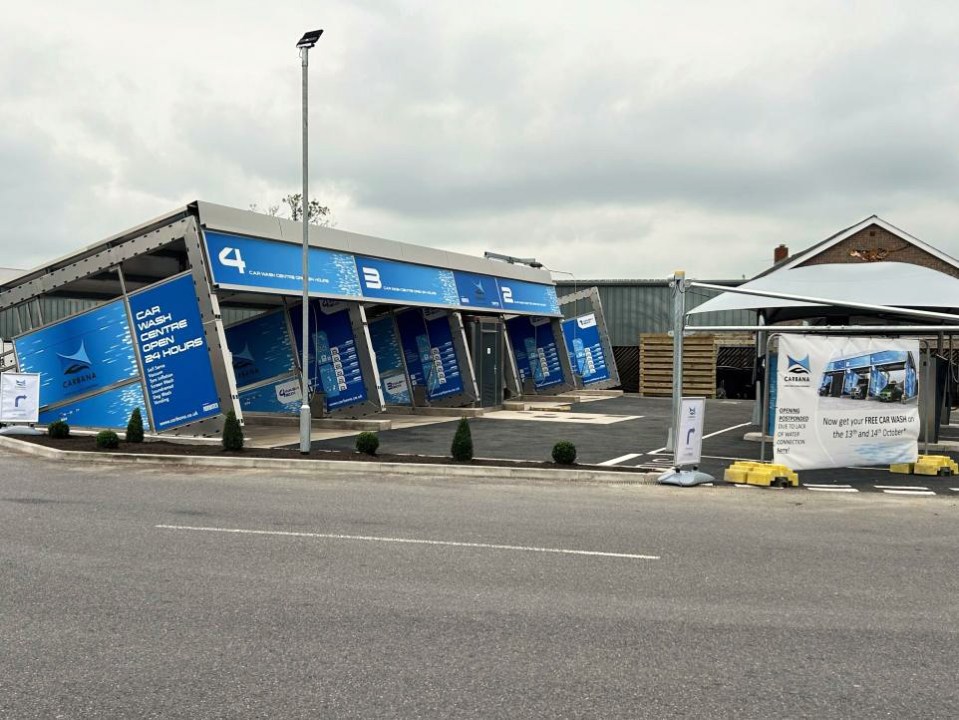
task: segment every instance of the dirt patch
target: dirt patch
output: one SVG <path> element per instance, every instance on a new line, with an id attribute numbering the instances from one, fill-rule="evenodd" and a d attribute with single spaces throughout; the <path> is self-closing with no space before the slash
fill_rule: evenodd
<path id="1" fill-rule="evenodd" d="M 518 467 L 545 469 L 568 469 L 580 467 L 594 469 L 593 466 L 561 465 L 550 462 L 499 460 L 475 460 L 468 462 L 458 462 L 449 457 L 419 455 L 379 454 L 372 456 L 359 453 L 335 450 L 313 449 L 307 454 L 301 454 L 297 448 L 250 448 L 237 452 L 227 452 L 217 445 L 176 443 L 165 441 L 151 441 L 140 443 L 129 443 L 121 440 L 119 449 L 113 450 L 97 449 L 94 436 L 73 436 L 61 439 L 54 439 L 47 436 L 17 436 L 15 439 L 65 451 L 77 451 L 98 454 L 114 454 L 118 453 L 217 457 L 245 457 L 293 460 L 320 460 L 426 464 L 467 466 Z M 601 470 L 625 473 L 647 473 L 649 469 L 626 467 L 604 466 Z"/>

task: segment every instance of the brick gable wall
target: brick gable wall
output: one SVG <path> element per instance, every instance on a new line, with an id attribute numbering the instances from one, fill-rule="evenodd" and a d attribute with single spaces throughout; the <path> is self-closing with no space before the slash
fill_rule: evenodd
<path id="1" fill-rule="evenodd" d="M 799 267 L 831 263 L 862 263 L 866 261 L 850 254 L 853 250 L 871 254 L 883 249 L 886 253 L 885 260 L 913 264 L 935 270 L 959 279 L 959 269 L 914 245 L 907 240 L 876 225 L 870 225 L 837 244 L 800 263 Z"/>

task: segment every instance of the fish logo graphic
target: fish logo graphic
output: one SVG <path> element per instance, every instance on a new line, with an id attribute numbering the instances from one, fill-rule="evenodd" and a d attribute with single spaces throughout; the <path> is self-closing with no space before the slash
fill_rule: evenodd
<path id="1" fill-rule="evenodd" d="M 249 368 L 255 365 L 255 360 L 247 343 L 241 351 L 233 354 L 233 361 L 234 367 L 238 369 Z"/>
<path id="2" fill-rule="evenodd" d="M 810 375 L 809 364 L 809 357 L 807 353 L 805 357 L 797 359 L 787 355 L 788 365 L 787 373 L 793 375 Z"/>
<path id="3" fill-rule="evenodd" d="M 60 358 L 62 371 L 66 375 L 74 375 L 81 372 L 92 370 L 92 363 L 85 349 L 84 343 L 82 340 L 78 349 L 71 354 L 66 355 L 57 353 L 58 357 Z"/>

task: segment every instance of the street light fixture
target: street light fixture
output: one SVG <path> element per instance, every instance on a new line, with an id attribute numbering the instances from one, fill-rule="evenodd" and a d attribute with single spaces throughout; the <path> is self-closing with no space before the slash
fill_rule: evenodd
<path id="1" fill-rule="evenodd" d="M 533 258 L 522 258 L 486 251 L 483 256 L 487 259 L 500 260 L 512 264 L 524 264 L 537 269 L 545 267 Z"/>
<path id="2" fill-rule="evenodd" d="M 309 273 L 308 154 L 308 55 L 324 31 L 320 29 L 306 32 L 296 45 L 300 52 L 302 75 L 302 208 L 301 212 L 302 232 L 302 269 L 303 283 L 302 287 L 301 378 L 300 439 L 300 452 L 304 454 L 309 453 L 311 445 L 311 415 L 309 403 L 309 372 L 308 357 Z"/>

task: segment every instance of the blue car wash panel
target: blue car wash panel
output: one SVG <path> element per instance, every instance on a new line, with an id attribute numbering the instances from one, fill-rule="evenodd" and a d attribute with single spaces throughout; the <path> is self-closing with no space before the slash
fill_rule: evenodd
<path id="1" fill-rule="evenodd" d="M 233 235 L 210 231 L 203 231 L 214 283 L 221 285 L 295 294 L 302 293 L 302 250 L 300 245 L 272 240 Z M 309 251 L 309 293 L 342 297 L 356 297 L 360 295 L 360 288 L 355 262 L 352 254 L 311 247 Z"/>
<path id="2" fill-rule="evenodd" d="M 407 368 L 413 386 L 426 386 L 426 377 L 424 373 L 423 356 L 429 357 L 429 339 L 423 314 L 419 309 L 414 308 L 396 313 L 396 321 L 399 332 L 399 337 Z"/>
<path id="3" fill-rule="evenodd" d="M 287 326 L 286 315 L 282 310 L 257 316 L 226 328 L 225 332 L 237 386 L 241 388 L 295 371 L 294 352 Z"/>
<path id="4" fill-rule="evenodd" d="M 309 291 L 311 295 L 345 299 L 369 298 L 387 303 L 470 309 L 483 308 L 522 314 L 561 315 L 555 288 L 549 284 L 521 281 L 419 264 L 311 247 L 309 251 Z M 301 246 L 293 243 L 205 230 L 203 234 L 214 283 L 228 288 L 256 290 L 282 294 L 298 294 L 302 291 Z"/>
<path id="5" fill-rule="evenodd" d="M 71 318 L 15 339 L 14 344 L 21 372 L 40 372 L 40 408 L 64 401 L 75 396 L 96 391 L 139 376 L 128 319 L 123 301 L 119 300 L 98 307 Z M 93 423 L 99 427 L 107 427 L 106 423 Z"/>
<path id="6" fill-rule="evenodd" d="M 387 315 L 372 321 L 368 324 L 378 374 L 380 378 L 385 403 L 393 405 L 411 405 L 412 399 L 404 365 L 403 353 L 392 316 Z"/>
<path id="7" fill-rule="evenodd" d="M 408 371 L 413 384 L 426 387 L 428 399 L 437 399 L 464 392 L 461 373 L 453 342 L 448 312 L 413 308 L 397 314 L 396 318 Z"/>
<path id="8" fill-rule="evenodd" d="M 220 414 L 220 405 L 192 277 L 184 275 L 137 292 L 129 297 L 135 337 L 144 367 L 144 381 L 157 430 L 161 431 Z"/>
<path id="9" fill-rule="evenodd" d="M 366 401 L 367 395 L 356 342 L 348 309 L 341 304 L 310 300 L 308 322 L 309 331 L 308 356 L 309 369 L 308 380 L 311 388 L 320 388 L 326 393 L 326 408 L 331 411 Z M 289 309 L 296 347 L 301 347 L 302 329 L 302 305 Z"/>
<path id="10" fill-rule="evenodd" d="M 149 420 L 145 410 L 145 403 L 140 382 L 135 382 L 53 409 L 42 411 L 39 415 L 39 423 L 48 424 L 57 420 L 64 420 L 74 427 L 84 427 L 118 429 L 125 429 L 134 409 L 140 408 L 144 430 L 150 431 Z"/>
<path id="11" fill-rule="evenodd" d="M 600 337 L 595 314 L 590 313 L 566 320 L 562 323 L 565 342 L 571 361 L 571 365 L 582 379 L 584 385 L 590 384 L 610 379 L 610 375 L 603 346 Z"/>
<path id="12" fill-rule="evenodd" d="M 455 277 L 453 271 L 444 269 L 384 259 L 357 256 L 356 261 L 363 296 L 398 303 L 413 303 L 442 306 L 453 306 L 459 304 Z"/>
<path id="13" fill-rule="evenodd" d="M 245 390 L 241 390 L 238 394 L 241 409 L 244 413 L 252 412 L 291 414 L 298 414 L 301 404 L 301 390 L 299 386 L 300 380 L 294 375 L 281 380 Z"/>
<path id="14" fill-rule="evenodd" d="M 453 340 L 449 313 L 441 310 L 423 309 L 429 341 L 426 357 L 422 357 L 428 395 L 429 399 L 437 399 L 463 392 L 462 376 Z"/>
<path id="15" fill-rule="evenodd" d="M 550 319 L 521 316 L 509 319 L 506 323 L 508 336 L 513 349 L 521 380 L 531 377 L 537 390 L 566 382 L 561 361 Z"/>
<path id="16" fill-rule="evenodd" d="M 555 287 L 541 284 L 500 278 L 499 287 L 504 310 L 508 312 L 536 313 L 544 315 L 560 315 L 560 309 Z"/>
<path id="17" fill-rule="evenodd" d="M 466 307 L 502 310 L 502 304 L 498 282 L 496 278 L 491 276 L 468 273 L 456 270 L 454 273 L 458 295 L 458 304 Z"/>

